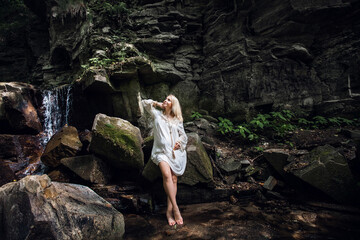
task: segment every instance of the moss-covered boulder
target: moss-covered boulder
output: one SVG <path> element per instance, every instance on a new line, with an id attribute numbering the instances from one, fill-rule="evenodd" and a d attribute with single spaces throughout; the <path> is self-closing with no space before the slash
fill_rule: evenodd
<path id="1" fill-rule="evenodd" d="M 89 151 L 99 156 L 110 165 L 119 169 L 142 169 L 144 165 L 144 158 L 142 148 L 142 138 L 140 132 L 140 130 L 129 122 L 120 118 L 110 117 L 104 114 L 97 114 L 94 120 L 93 127 L 92 126 L 93 136 L 90 145 Z"/>
<path id="2" fill-rule="evenodd" d="M 78 133 L 76 128 L 71 126 L 65 126 L 52 137 L 48 143 L 42 156 L 41 157 L 41 161 L 46 165 L 50 167 L 58 167 L 61 163 L 61 159 L 74 156 L 82 149 L 82 144 L 79 138 Z"/>

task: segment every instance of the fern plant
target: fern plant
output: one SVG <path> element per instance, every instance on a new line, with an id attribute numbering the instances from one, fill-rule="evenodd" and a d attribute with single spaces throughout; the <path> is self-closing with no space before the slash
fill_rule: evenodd
<path id="1" fill-rule="evenodd" d="M 325 117 L 321 116 L 317 116 L 313 117 L 313 118 L 315 125 L 320 126 L 326 126 L 328 123 L 328 121 Z"/>

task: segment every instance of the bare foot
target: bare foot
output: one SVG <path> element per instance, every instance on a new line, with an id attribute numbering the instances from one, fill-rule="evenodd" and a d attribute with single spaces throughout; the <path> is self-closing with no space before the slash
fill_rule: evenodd
<path id="1" fill-rule="evenodd" d="M 172 216 L 172 212 L 171 210 L 167 210 L 166 212 L 166 216 L 168 221 L 168 224 L 171 226 L 175 225 L 176 223 Z"/>
<path id="2" fill-rule="evenodd" d="M 177 224 L 182 225 L 183 223 L 183 219 L 180 213 L 180 210 L 179 209 L 175 210 L 175 209 L 173 210 L 176 223 Z"/>

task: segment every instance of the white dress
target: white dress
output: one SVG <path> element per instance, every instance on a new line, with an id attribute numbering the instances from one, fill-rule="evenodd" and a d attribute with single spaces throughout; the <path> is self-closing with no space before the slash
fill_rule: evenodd
<path id="1" fill-rule="evenodd" d="M 177 177 L 183 174 L 185 170 L 187 160 L 185 148 L 187 143 L 187 137 L 184 130 L 183 123 L 175 118 L 172 120 L 168 119 L 163 113 L 163 112 L 153 107 L 154 100 L 142 100 L 142 104 L 147 112 L 149 112 L 154 120 L 154 127 L 153 132 L 154 138 L 154 142 L 151 155 L 151 160 L 157 165 L 162 161 L 167 162 L 172 170 Z M 174 146 L 177 141 L 180 145 L 180 149 L 174 151 Z"/>

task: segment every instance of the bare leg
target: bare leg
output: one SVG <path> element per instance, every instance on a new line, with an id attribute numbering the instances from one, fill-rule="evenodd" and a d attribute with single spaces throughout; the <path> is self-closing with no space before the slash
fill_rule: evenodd
<path id="1" fill-rule="evenodd" d="M 166 216 L 168 220 L 169 225 L 172 226 L 176 224 L 176 223 L 173 216 L 173 208 L 169 197 L 167 195 L 167 205 Z"/>
<path id="2" fill-rule="evenodd" d="M 176 223 L 180 225 L 184 224 L 183 223 L 183 219 L 180 213 L 180 211 L 178 207 L 177 210 L 174 208 L 173 207 L 173 211 Z M 173 186 L 175 190 L 175 199 L 176 201 L 177 187 L 177 176 L 171 171 L 173 183 Z"/>
<path id="3" fill-rule="evenodd" d="M 165 162 L 163 161 L 158 164 L 162 173 L 163 179 L 163 183 L 164 189 L 167 195 L 172 207 L 172 210 L 174 214 L 176 223 L 181 224 L 183 223 L 178 206 L 176 200 L 176 192 L 177 188 L 176 186 L 177 182 L 174 183 L 172 175 L 172 172 L 169 165 Z M 172 225 L 170 219 L 168 218 L 169 225 Z M 168 205 L 168 210 L 170 206 L 171 205 Z M 168 216 L 168 212 L 167 210 L 167 214 Z"/>

